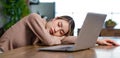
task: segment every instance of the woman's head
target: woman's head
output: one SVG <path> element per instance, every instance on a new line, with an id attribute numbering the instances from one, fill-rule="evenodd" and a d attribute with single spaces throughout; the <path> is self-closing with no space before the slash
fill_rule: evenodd
<path id="1" fill-rule="evenodd" d="M 53 19 L 49 21 L 48 22 L 46 25 L 46 27 L 51 35 L 58 36 L 64 36 L 73 35 L 75 24 L 73 18 L 69 16 L 59 16 L 61 17 L 56 17 Z"/>

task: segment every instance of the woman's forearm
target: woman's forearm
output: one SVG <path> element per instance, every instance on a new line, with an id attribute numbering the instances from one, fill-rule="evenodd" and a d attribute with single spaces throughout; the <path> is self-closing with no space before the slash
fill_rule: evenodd
<path id="1" fill-rule="evenodd" d="M 77 38 L 77 36 L 68 36 L 64 38 L 61 42 L 64 44 L 68 44 L 75 43 L 75 41 Z"/>

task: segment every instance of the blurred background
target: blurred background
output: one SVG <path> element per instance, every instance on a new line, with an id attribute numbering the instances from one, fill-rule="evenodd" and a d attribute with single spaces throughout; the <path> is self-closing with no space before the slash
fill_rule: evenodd
<path id="1" fill-rule="evenodd" d="M 119 4 L 120 6 L 120 0 L 19 0 L 21 1 L 15 0 L 0 0 L 0 25 L 1 31 L 5 31 L 6 30 L 18 21 L 23 17 L 31 13 L 37 13 L 39 14 L 44 18 L 48 20 L 55 17 L 55 16 L 68 15 L 74 18 L 76 26 L 74 32 L 75 30 L 74 35 L 77 35 L 78 28 L 81 28 L 82 25 L 85 17 L 88 12 L 92 12 L 99 13 L 107 14 L 107 16 L 106 21 L 110 19 L 112 19 L 115 23 L 116 21 L 116 27 L 115 25 L 114 29 L 120 29 L 120 9 Z M 102 27 L 105 28 L 105 26 Z"/>

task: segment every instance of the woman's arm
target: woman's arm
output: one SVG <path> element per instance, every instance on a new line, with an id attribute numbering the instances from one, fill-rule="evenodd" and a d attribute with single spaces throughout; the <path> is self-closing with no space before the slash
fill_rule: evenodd
<path id="1" fill-rule="evenodd" d="M 66 36 L 68 37 L 63 37 L 65 38 L 60 41 L 64 44 L 71 44 L 75 43 L 75 41 L 77 38 L 77 36 Z"/>
<path id="2" fill-rule="evenodd" d="M 97 44 L 101 45 L 114 46 L 119 46 L 120 44 L 119 44 L 113 40 L 111 39 L 105 38 L 103 39 L 97 39 L 96 45 Z M 66 44 L 75 43 L 75 41 L 77 38 L 77 36 L 67 36 L 69 37 L 65 37 L 62 41 L 62 43 Z"/>
<path id="3" fill-rule="evenodd" d="M 119 46 L 120 44 L 119 44 L 113 40 L 111 39 L 106 38 L 104 39 L 99 39 L 97 40 L 97 44 L 101 45 L 114 46 Z"/>

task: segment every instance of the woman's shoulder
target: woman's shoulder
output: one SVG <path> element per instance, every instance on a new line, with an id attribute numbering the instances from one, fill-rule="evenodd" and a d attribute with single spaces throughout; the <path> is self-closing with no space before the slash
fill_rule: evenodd
<path id="1" fill-rule="evenodd" d="M 46 20 L 45 19 L 41 17 L 42 16 L 36 13 L 32 13 L 28 16 L 36 18 L 44 22 L 46 22 Z"/>
<path id="2" fill-rule="evenodd" d="M 41 17 L 42 16 L 36 13 L 30 13 L 29 16 L 37 16 Z"/>

